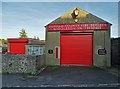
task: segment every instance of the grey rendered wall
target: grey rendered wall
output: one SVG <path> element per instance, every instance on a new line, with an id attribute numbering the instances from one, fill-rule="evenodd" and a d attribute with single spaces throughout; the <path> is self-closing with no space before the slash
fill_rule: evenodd
<path id="1" fill-rule="evenodd" d="M 41 55 L 37 55 L 36 58 L 36 69 L 39 70 L 45 65 L 45 54 Z"/>
<path id="2" fill-rule="evenodd" d="M 46 32 L 46 44 L 45 49 L 46 53 L 45 51 L 46 55 L 46 62 L 45 60 L 46 65 L 60 65 L 60 59 L 56 59 L 55 56 L 55 48 L 56 46 L 60 46 L 60 32 Z M 49 49 L 53 50 L 53 54 L 49 54 L 48 51 Z"/>
<path id="3" fill-rule="evenodd" d="M 110 48 L 111 50 L 110 46 L 111 48 L 110 35 L 110 30 L 105 31 L 107 30 L 103 31 L 94 31 L 94 32 L 93 36 L 94 34 L 93 39 L 93 64 L 94 66 L 103 67 L 110 67 L 111 65 L 111 52 Z M 98 55 L 98 49 L 103 49 L 101 48 L 105 48 L 107 52 L 106 55 Z"/>

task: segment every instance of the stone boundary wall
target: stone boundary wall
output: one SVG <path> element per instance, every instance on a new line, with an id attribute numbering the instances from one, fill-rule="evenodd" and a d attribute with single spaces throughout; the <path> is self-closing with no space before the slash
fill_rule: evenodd
<path id="1" fill-rule="evenodd" d="M 44 55 L 40 55 L 36 56 L 32 55 L 15 55 L 11 54 L 13 55 L 9 54 L 3 54 L 2 57 L 2 73 L 26 73 L 35 74 L 45 63 L 45 59 Z"/>

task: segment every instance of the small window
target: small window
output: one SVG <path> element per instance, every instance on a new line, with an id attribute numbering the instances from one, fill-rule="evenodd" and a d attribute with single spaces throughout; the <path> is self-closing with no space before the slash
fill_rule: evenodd
<path id="1" fill-rule="evenodd" d="M 28 50 L 28 54 L 31 55 L 43 55 L 45 52 L 44 47 L 36 46 L 29 46 L 27 50 Z"/>

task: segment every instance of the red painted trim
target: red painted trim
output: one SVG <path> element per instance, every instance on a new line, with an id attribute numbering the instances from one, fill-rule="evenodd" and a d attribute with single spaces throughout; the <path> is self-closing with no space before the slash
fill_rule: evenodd
<path id="1" fill-rule="evenodd" d="M 94 42 L 93 33 L 92 35 L 92 66 L 93 64 L 93 60 L 94 50 L 93 52 L 94 48 L 93 45 L 94 47 Z"/>
<path id="2" fill-rule="evenodd" d="M 93 32 L 75 32 L 77 33 L 70 32 L 64 33 L 66 32 L 61 32 L 61 35 L 93 35 Z"/>
<path id="3" fill-rule="evenodd" d="M 80 31 L 93 30 L 108 30 L 109 28 L 109 24 L 107 23 L 80 23 L 76 24 L 49 24 L 48 27 L 47 31 L 60 31 L 67 32 Z"/>
<path id="4" fill-rule="evenodd" d="M 28 39 L 26 38 L 8 38 L 8 42 L 11 43 L 28 43 Z"/>
<path id="5" fill-rule="evenodd" d="M 56 48 L 56 58 L 58 58 L 58 48 Z"/>

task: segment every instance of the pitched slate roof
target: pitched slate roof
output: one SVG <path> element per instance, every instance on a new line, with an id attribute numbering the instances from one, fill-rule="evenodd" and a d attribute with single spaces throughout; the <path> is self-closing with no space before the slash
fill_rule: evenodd
<path id="1" fill-rule="evenodd" d="M 79 8 L 77 8 L 79 10 L 79 15 L 77 17 L 78 19 L 78 23 L 103 23 L 101 22 L 109 23 L 110 25 L 110 23 L 92 14 L 86 11 Z M 61 16 L 50 23 L 48 24 L 66 24 L 70 23 L 71 25 L 71 23 L 75 23 L 73 17 L 72 16 L 73 12 L 76 8 L 75 7 L 74 9 L 68 12 L 62 16 Z"/>

